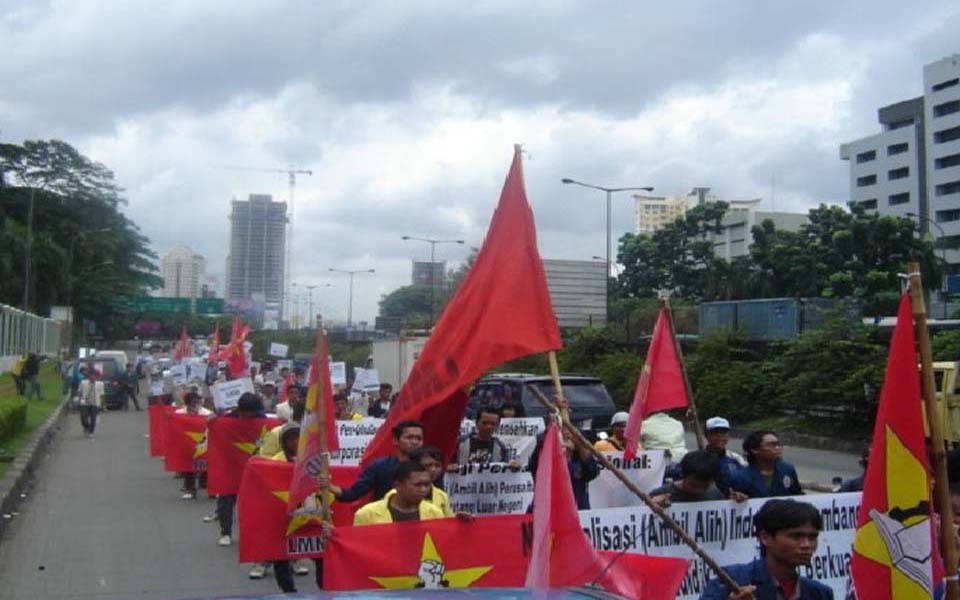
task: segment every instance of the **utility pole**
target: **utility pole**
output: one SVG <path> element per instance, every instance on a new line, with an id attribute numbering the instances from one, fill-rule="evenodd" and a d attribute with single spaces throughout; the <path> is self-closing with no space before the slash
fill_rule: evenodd
<path id="1" fill-rule="evenodd" d="M 333 268 L 329 268 L 329 272 L 337 272 L 347 274 L 349 275 L 349 290 L 348 313 L 347 325 L 349 329 L 352 325 L 352 312 L 354 276 L 357 274 L 370 273 L 374 273 L 376 269 L 354 270 L 346 270 Z"/>

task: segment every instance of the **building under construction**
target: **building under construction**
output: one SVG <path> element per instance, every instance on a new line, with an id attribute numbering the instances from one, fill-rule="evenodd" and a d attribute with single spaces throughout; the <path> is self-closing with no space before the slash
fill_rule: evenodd
<path id="1" fill-rule="evenodd" d="M 278 322 L 282 320 L 281 308 L 283 304 L 284 280 L 285 236 L 287 221 L 287 202 L 273 202 L 271 195 L 251 194 L 248 200 L 232 200 L 230 247 L 227 263 L 226 300 L 250 300 L 263 297 L 266 311 L 265 320 Z"/>

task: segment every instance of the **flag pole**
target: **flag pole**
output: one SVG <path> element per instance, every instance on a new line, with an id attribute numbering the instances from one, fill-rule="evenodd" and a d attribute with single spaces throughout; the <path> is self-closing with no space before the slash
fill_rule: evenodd
<path id="1" fill-rule="evenodd" d="M 676 534 L 697 556 L 703 559 L 705 563 L 732 592 L 739 593 L 741 589 L 738 583 L 692 538 L 685 531 L 663 508 L 653 502 L 650 496 L 641 490 L 620 468 L 615 465 L 602 453 L 593 447 L 577 428 L 571 422 L 565 413 L 561 420 L 563 426 L 572 436 L 577 445 L 590 451 L 604 467 L 612 473 Z M 554 406 L 550 402 L 536 386 L 527 383 L 528 388 L 542 405 L 548 410 L 553 410 Z M 551 370 L 553 375 L 556 360 L 552 350 L 549 355 L 551 359 Z M 555 385 L 559 385 L 559 377 L 555 375 Z"/>
<path id="2" fill-rule="evenodd" d="M 674 342 L 675 349 L 679 362 L 691 413 L 694 425 L 698 449 L 701 450 L 705 447 L 705 437 L 702 424 L 699 417 L 686 368 L 681 347 L 675 330 L 672 310 L 670 307 L 668 298 L 660 298 L 660 306 L 666 310 L 672 338 Z"/>
<path id="3" fill-rule="evenodd" d="M 960 582 L 957 577 L 958 561 L 949 489 L 944 447 L 943 424 L 940 419 L 935 396 L 936 391 L 932 360 L 932 352 L 927 323 L 922 284 L 918 262 L 910 262 L 908 267 L 909 275 L 911 304 L 921 364 L 923 401 L 926 411 L 931 441 L 929 452 L 934 473 L 937 511 L 940 515 L 940 541 L 944 562 L 947 600 L 960 600 Z"/>
<path id="4" fill-rule="evenodd" d="M 557 400 L 560 405 L 560 416 L 563 421 L 569 421 L 569 412 L 566 403 L 558 401 L 564 399 L 556 354 L 554 350 L 548 351 L 548 358 L 549 366 Z"/>
<path id="5" fill-rule="evenodd" d="M 323 478 L 328 481 L 330 477 L 330 464 L 329 443 L 327 435 L 327 416 L 326 397 L 328 390 L 326 390 L 327 378 L 320 373 L 313 374 L 317 381 L 316 406 L 315 418 L 317 418 L 320 465 L 320 472 L 318 476 L 318 489 L 319 487 L 319 479 Z M 318 319 L 317 327 L 316 352 L 324 351 L 327 356 L 327 362 L 329 366 L 329 351 L 327 347 L 326 332 L 321 320 Z M 327 522 L 331 522 L 331 514 L 329 494 L 321 490 L 320 497 L 322 518 Z M 318 361 L 317 366 L 322 368 Z"/>

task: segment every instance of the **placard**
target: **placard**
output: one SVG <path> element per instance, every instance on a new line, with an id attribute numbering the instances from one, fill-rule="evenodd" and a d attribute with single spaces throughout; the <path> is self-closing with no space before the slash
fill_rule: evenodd
<path id="1" fill-rule="evenodd" d="M 628 508 L 593 509 L 579 512 L 582 527 L 597 549 L 687 558 L 692 561 L 678 596 L 678 600 L 696 600 L 713 574 L 648 508 L 635 506 Z M 721 559 L 722 565 L 750 562 L 759 557 L 758 542 L 753 533 L 753 516 L 768 499 L 757 498 L 739 504 L 732 501 L 721 501 L 674 504 L 665 510 L 711 555 Z M 845 598 L 861 492 L 839 494 L 819 494 L 793 498 L 813 505 L 820 511 L 824 526 L 819 536 L 818 547 L 809 567 L 801 567 L 798 573 L 824 583 L 833 589 L 835 598 Z"/>
<path id="2" fill-rule="evenodd" d="M 163 388 L 163 384 L 162 380 L 150 381 L 149 394 L 151 396 L 160 396 L 164 394 Z"/>
<path id="3" fill-rule="evenodd" d="M 289 349 L 288 345 L 272 342 L 269 348 L 269 355 L 280 358 L 286 358 L 288 353 Z"/>
<path id="4" fill-rule="evenodd" d="M 384 423 L 384 419 L 367 417 L 360 420 L 352 421 L 336 420 L 340 450 L 331 452 L 330 461 L 332 465 L 358 465 L 364 452 L 379 428 Z"/>
<path id="5" fill-rule="evenodd" d="M 257 361 L 250 361 L 249 364 L 249 368 L 256 374 L 262 374 L 261 363 Z"/>
<path id="6" fill-rule="evenodd" d="M 334 385 L 346 385 L 346 362 L 330 362 L 331 383 Z"/>
<path id="7" fill-rule="evenodd" d="M 225 382 L 215 384 L 213 387 L 213 395 L 215 407 L 221 411 L 228 410 L 237 406 L 240 396 L 247 392 L 254 392 L 252 380 L 248 377 L 241 377 L 241 378 Z"/>
<path id="8" fill-rule="evenodd" d="M 536 417 L 526 417 L 522 418 L 502 418 L 498 430 L 497 437 L 510 449 L 511 459 L 519 461 L 522 465 L 526 466 L 535 450 L 537 442 L 537 436 L 545 431 L 545 424 L 542 418 Z M 475 421 L 464 419 L 461 424 L 460 433 L 461 437 L 471 434 L 476 430 Z"/>
<path id="9" fill-rule="evenodd" d="M 362 393 L 372 388 L 377 388 L 379 385 L 379 374 L 377 369 L 367 369 L 356 367 L 355 370 L 355 378 L 353 386 L 353 391 Z"/>
<path id="10" fill-rule="evenodd" d="M 618 467 L 644 492 L 648 492 L 661 486 L 667 461 L 663 450 L 650 450 L 637 454 L 635 458 L 629 461 L 623 460 L 623 452 L 603 453 L 613 464 Z M 612 472 L 604 468 L 602 464 L 599 476 L 588 484 L 592 508 L 607 508 L 633 506 L 637 504 L 637 499 Z"/>
<path id="11" fill-rule="evenodd" d="M 180 364 L 178 365 L 174 365 L 169 368 L 169 374 L 173 382 L 174 386 L 182 386 L 186 384 L 187 380 L 187 370 L 186 365 Z"/>
<path id="12" fill-rule="evenodd" d="M 294 366 L 292 359 L 285 359 L 281 360 L 278 360 L 276 364 L 277 364 L 277 368 L 278 374 L 281 369 L 287 368 L 286 369 L 292 370 Z"/>
<path id="13" fill-rule="evenodd" d="M 444 478 L 445 489 L 449 497 L 451 507 L 454 512 L 467 512 L 475 515 L 516 514 L 524 513 L 531 504 L 534 494 L 534 481 L 530 473 L 525 470 L 513 471 L 506 463 L 463 464 L 457 473 L 447 473 Z"/>

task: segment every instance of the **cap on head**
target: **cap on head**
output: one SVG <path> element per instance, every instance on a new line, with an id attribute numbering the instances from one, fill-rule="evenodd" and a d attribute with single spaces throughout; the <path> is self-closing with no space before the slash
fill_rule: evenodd
<path id="1" fill-rule="evenodd" d="M 705 427 L 706 431 L 717 430 L 728 430 L 731 428 L 728 420 L 722 417 L 717 416 L 707 419 Z"/>
<path id="2" fill-rule="evenodd" d="M 614 414 L 610 421 L 610 425 L 612 426 L 620 424 L 626 424 L 629 419 L 628 413 L 620 411 Z"/>

